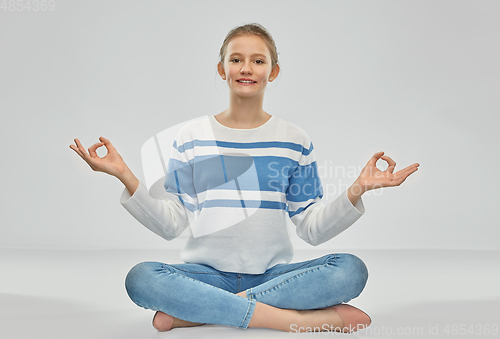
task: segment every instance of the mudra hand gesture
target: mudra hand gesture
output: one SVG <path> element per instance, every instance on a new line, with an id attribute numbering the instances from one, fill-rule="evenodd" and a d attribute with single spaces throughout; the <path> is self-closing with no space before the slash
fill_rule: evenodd
<path id="1" fill-rule="evenodd" d="M 395 173 L 394 170 L 396 167 L 396 162 L 382 152 L 378 152 L 373 155 L 361 172 L 361 173 L 355 183 L 362 192 L 366 192 L 373 189 L 387 187 L 399 186 L 405 181 L 408 176 L 417 170 L 419 165 L 421 164 L 415 163 Z M 385 160 L 389 165 L 385 171 L 382 171 L 378 169 L 376 164 L 379 159 Z"/>
<path id="2" fill-rule="evenodd" d="M 76 145 L 70 145 L 71 148 L 95 171 L 103 172 L 118 177 L 124 173 L 127 167 L 121 156 L 116 150 L 109 140 L 103 137 L 98 138 L 101 142 L 93 144 L 88 150 L 88 154 L 78 139 L 74 139 Z M 97 155 L 96 150 L 104 145 L 107 150 L 107 154 L 102 158 Z"/>
<path id="3" fill-rule="evenodd" d="M 361 172 L 359 176 L 351 187 L 352 191 L 355 195 L 360 195 L 370 190 L 378 188 L 398 186 L 405 181 L 408 176 L 418 170 L 419 164 L 415 163 L 395 173 L 394 173 L 396 162 L 389 157 L 383 155 L 385 152 L 378 152 L 373 155 Z M 385 160 L 388 164 L 388 168 L 384 171 L 379 170 L 376 166 L 376 164 L 379 159 Z"/>
<path id="4" fill-rule="evenodd" d="M 109 140 L 103 137 L 99 137 L 100 142 L 96 143 L 89 148 L 87 152 L 78 139 L 74 139 L 76 145 L 70 145 L 70 148 L 73 150 L 95 171 L 103 172 L 116 177 L 125 185 L 131 195 L 133 195 L 139 185 L 139 181 L 128 167 L 120 155 L 116 150 Z M 95 151 L 102 146 L 106 147 L 108 153 L 103 157 L 99 157 Z"/>

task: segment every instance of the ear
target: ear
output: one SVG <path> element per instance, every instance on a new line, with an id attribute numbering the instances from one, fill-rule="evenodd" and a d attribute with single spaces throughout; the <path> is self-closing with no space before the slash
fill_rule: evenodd
<path id="1" fill-rule="evenodd" d="M 222 64 L 221 63 L 220 61 L 217 65 L 217 69 L 220 76 L 221 76 L 225 75 L 225 71 Z"/>
<path id="2" fill-rule="evenodd" d="M 280 71 L 280 68 L 278 64 L 276 64 L 273 68 L 271 72 L 270 76 L 274 81 L 278 75 Z"/>

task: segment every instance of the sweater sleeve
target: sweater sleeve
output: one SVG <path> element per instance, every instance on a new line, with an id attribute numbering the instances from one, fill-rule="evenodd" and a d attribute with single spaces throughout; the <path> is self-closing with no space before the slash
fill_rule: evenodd
<path id="1" fill-rule="evenodd" d="M 311 245 L 316 246 L 329 240 L 344 231 L 364 214 L 364 206 L 360 197 L 354 206 L 347 197 L 347 191 L 345 191 L 336 199 L 326 204 L 321 200 L 323 196 L 323 188 L 319 177 L 313 145 L 311 141 L 309 149 L 305 149 L 298 164 L 289 180 L 289 185 L 286 192 L 290 218 L 295 225 L 298 236 Z"/>
<path id="2" fill-rule="evenodd" d="M 178 146 L 179 141 L 175 139 L 171 150 L 171 154 L 168 164 L 164 182 L 165 192 L 159 199 L 151 196 L 148 191 L 145 185 L 140 182 L 139 186 L 132 196 L 125 187 L 121 197 L 120 202 L 127 211 L 137 220 L 147 228 L 164 239 L 171 240 L 179 236 L 190 223 L 192 219 L 194 206 L 196 206 L 196 200 L 193 187 L 192 179 L 193 177 L 192 168 L 184 153 Z"/>
<path id="3" fill-rule="evenodd" d="M 132 197 L 125 187 L 121 197 L 120 202 L 125 209 L 137 220 L 143 225 L 154 233 L 167 240 L 172 240 L 181 234 L 188 224 L 188 219 L 181 202 L 174 196 L 167 197 L 167 193 L 161 200 L 150 196 L 145 186 L 141 182 Z"/>

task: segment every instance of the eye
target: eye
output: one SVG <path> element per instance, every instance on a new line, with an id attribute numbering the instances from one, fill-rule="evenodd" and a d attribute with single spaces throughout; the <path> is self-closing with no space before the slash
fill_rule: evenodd
<path id="1" fill-rule="evenodd" d="M 235 58 L 230 60 L 232 62 L 237 62 L 240 60 Z"/>
<path id="2" fill-rule="evenodd" d="M 264 64 L 264 61 L 260 60 L 256 60 L 256 63 Z"/>

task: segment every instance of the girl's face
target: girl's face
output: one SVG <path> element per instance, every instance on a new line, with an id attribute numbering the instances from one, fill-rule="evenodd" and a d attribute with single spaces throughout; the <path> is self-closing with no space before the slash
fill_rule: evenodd
<path id="1" fill-rule="evenodd" d="M 275 78 L 279 71 L 279 67 L 275 66 L 274 71 L 272 68 L 271 57 L 266 44 L 260 37 L 253 35 L 247 35 L 243 36 L 238 36 L 230 40 L 227 46 L 223 67 L 219 62 L 219 74 L 226 79 L 231 92 L 237 95 L 246 97 L 258 95 L 263 95 L 266 86 L 270 78 Z"/>

